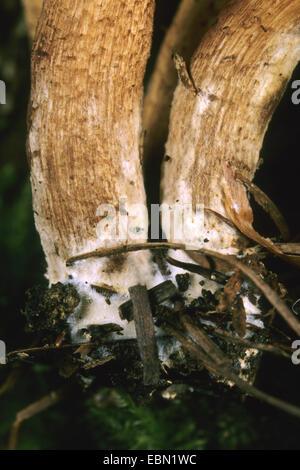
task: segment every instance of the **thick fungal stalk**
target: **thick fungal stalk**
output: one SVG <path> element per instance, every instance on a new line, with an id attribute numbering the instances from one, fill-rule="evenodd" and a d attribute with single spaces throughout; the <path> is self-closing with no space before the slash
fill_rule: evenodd
<path id="1" fill-rule="evenodd" d="M 161 185 L 162 201 L 172 214 L 177 206 L 191 205 L 193 209 L 183 221 L 188 232 L 174 233 L 162 219 L 162 224 L 170 242 L 183 243 L 192 248 L 204 248 L 225 254 L 237 255 L 247 242 L 241 232 L 277 254 L 274 245 L 255 232 L 252 226 L 252 213 L 241 178 L 251 181 L 256 171 L 264 136 L 273 113 L 300 58 L 300 4 L 298 0 L 238 0 L 229 4 L 222 12 L 217 23 L 209 29 L 196 50 L 189 69 L 180 57 L 176 58 L 180 78 L 174 96 L 171 110 L 168 139 L 166 144 Z M 245 295 L 250 286 L 245 281 L 236 292 L 240 299 L 239 321 L 244 310 L 244 326 L 240 328 L 242 337 L 245 321 L 259 327 L 265 326 L 257 315 L 262 313 L 258 303 L 258 297 Z M 248 349 L 239 359 L 241 376 L 251 381 L 251 371 L 258 356 L 258 350 Z M 182 262 L 190 263 L 191 259 L 183 252 L 174 252 L 171 256 Z M 217 288 L 216 284 L 208 286 L 211 291 Z M 198 284 L 198 296 L 202 289 Z"/>
<path id="2" fill-rule="evenodd" d="M 259 155 L 265 133 L 273 113 L 283 93 L 300 56 L 300 5 L 298 0 L 284 0 L 277 2 L 270 0 L 244 0 L 232 2 L 222 13 L 218 21 L 206 34 L 192 58 L 190 70 L 191 79 L 197 91 L 179 81 L 173 100 L 163 173 L 161 186 L 163 202 L 169 205 L 189 203 L 195 208 L 197 204 L 203 204 L 205 208 L 229 219 L 233 209 L 243 220 L 242 207 L 231 208 L 233 203 L 239 204 L 230 193 L 237 189 L 230 186 L 236 171 L 251 181 L 259 162 Z M 236 254 L 243 245 L 243 241 L 238 231 L 216 215 L 206 212 L 204 219 L 193 217 L 194 236 L 191 242 L 199 247 L 206 241 L 205 247 L 219 252 Z M 240 185 L 239 193 L 245 195 L 245 189 Z"/>
<path id="3" fill-rule="evenodd" d="M 47 276 L 50 283 L 71 282 L 77 287 L 83 299 L 74 323 L 116 323 L 126 328 L 128 322 L 120 320 L 117 307 L 126 297 L 130 286 L 141 283 L 151 287 L 155 284 L 149 252 L 127 254 L 112 258 L 83 260 L 67 268 L 66 260 L 77 254 L 98 248 L 146 240 L 148 224 L 141 164 L 140 140 L 143 79 L 151 42 L 154 0 L 130 0 L 123 2 L 116 0 L 95 0 L 87 2 L 80 0 L 45 0 L 41 18 L 39 22 L 32 57 L 32 84 L 29 115 L 28 155 L 30 163 L 35 220 L 47 261 Z M 109 306 L 106 297 L 96 291 L 103 289 L 113 294 Z M 135 333 L 130 326 L 128 336 Z"/>

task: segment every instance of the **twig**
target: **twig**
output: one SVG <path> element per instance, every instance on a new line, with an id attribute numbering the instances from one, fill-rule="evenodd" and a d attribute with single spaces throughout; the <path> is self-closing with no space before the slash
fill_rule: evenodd
<path id="1" fill-rule="evenodd" d="M 38 352 L 45 352 L 57 350 L 70 349 L 77 347 L 83 343 L 75 343 L 73 344 L 67 344 L 58 346 L 52 345 L 54 346 L 46 346 L 38 347 L 26 348 L 9 352 L 7 355 L 7 358 L 20 354 L 28 354 Z M 87 345 L 93 345 L 93 343 L 84 343 Z"/>
<path id="2" fill-rule="evenodd" d="M 41 399 L 33 403 L 16 414 L 16 418 L 11 430 L 8 448 L 10 450 L 16 449 L 17 440 L 20 426 L 23 421 L 32 417 L 50 407 L 56 404 L 63 399 L 70 390 L 70 384 L 57 390 L 52 392 Z"/>
<path id="3" fill-rule="evenodd" d="M 233 302 L 240 289 L 242 283 L 242 279 L 239 270 L 235 270 L 235 271 L 231 276 L 225 286 L 218 304 L 217 308 L 217 312 L 221 313 L 221 312 L 225 310 L 232 305 Z"/>
<path id="4" fill-rule="evenodd" d="M 225 364 L 230 365 L 230 360 L 226 356 L 222 350 L 214 343 L 205 332 L 194 323 L 188 315 L 184 314 L 180 318 L 183 324 L 188 332 L 196 341 L 203 349 L 206 354 L 218 364 Z"/>
<path id="5" fill-rule="evenodd" d="M 253 270 L 233 257 L 231 256 L 225 255 L 205 249 L 203 252 L 220 259 L 229 262 L 233 266 L 237 267 L 241 271 L 262 291 L 265 296 L 295 332 L 300 336 L 300 323 L 287 306 L 273 289 L 256 274 L 255 274 Z"/>
<path id="6" fill-rule="evenodd" d="M 225 284 L 228 278 L 229 277 L 220 272 L 203 267 L 198 264 L 189 263 L 185 263 L 175 259 L 168 256 L 166 256 L 166 259 L 169 263 L 173 265 L 194 273 L 198 274 L 206 278 L 214 281 L 220 284 Z"/>
<path id="7" fill-rule="evenodd" d="M 279 249 L 288 254 L 300 255 L 300 243 L 279 243 L 275 245 L 277 245 Z"/>
<path id="8" fill-rule="evenodd" d="M 7 378 L 0 388 L 0 397 L 6 393 L 13 388 L 23 372 L 21 367 L 19 366 L 14 368 L 10 371 L 10 372 Z"/>
<path id="9" fill-rule="evenodd" d="M 187 250 L 186 245 L 178 243 L 168 242 L 147 242 L 143 243 L 129 245 L 125 245 L 108 248 L 100 248 L 95 250 L 91 252 L 84 253 L 74 256 L 70 258 L 66 261 L 66 265 L 69 266 L 78 261 L 85 260 L 94 257 L 100 258 L 105 257 L 114 256 L 120 254 L 144 250 L 166 249 L 179 250 L 184 250 L 187 254 L 194 253 L 201 253 L 205 254 L 205 250 L 201 248 L 198 250 Z M 288 254 L 300 255 L 300 243 L 274 243 L 274 246 Z M 257 245 L 253 247 L 253 249 L 257 248 L 262 251 L 261 245 Z M 214 213 L 217 215 L 214 211 L 209 211 Z"/>
<path id="10" fill-rule="evenodd" d="M 243 346 L 255 349 L 266 352 L 272 353 L 290 359 L 292 351 L 292 349 L 290 354 L 284 351 L 279 347 L 274 346 L 269 344 L 259 343 L 253 343 L 252 341 L 242 338 L 235 336 L 228 332 L 218 328 L 210 327 L 212 333 L 225 339 L 230 342 L 238 344 L 242 344 Z"/>
<path id="11" fill-rule="evenodd" d="M 133 304 L 133 310 L 138 346 L 144 370 L 144 385 L 150 385 L 157 384 L 159 380 L 160 366 L 159 362 L 152 314 L 147 291 L 145 286 L 137 285 L 130 288 L 129 289 L 130 296 Z"/>
<path id="12" fill-rule="evenodd" d="M 230 380 L 245 393 L 256 398 L 264 401 L 269 404 L 282 410 L 300 419 L 300 408 L 296 406 L 283 401 L 264 392 L 251 385 L 247 382 L 243 380 L 234 373 L 230 367 L 222 364 L 218 364 L 202 351 L 201 347 L 184 334 L 173 327 L 168 325 L 164 327 L 165 331 L 176 339 L 192 354 L 206 366 L 216 371 L 221 376 L 228 380 Z"/>
<path id="13" fill-rule="evenodd" d="M 178 249 L 185 250 L 185 245 L 183 244 L 167 242 L 156 242 L 150 243 L 146 242 L 144 243 L 135 244 L 129 245 L 125 245 L 109 248 L 102 248 L 86 253 L 77 255 L 70 258 L 66 261 L 66 265 L 69 266 L 78 261 L 83 260 L 94 257 L 99 257 L 97 258 L 112 256 L 125 253 L 143 250 L 151 249 L 162 249 L 164 248 L 177 250 Z"/>

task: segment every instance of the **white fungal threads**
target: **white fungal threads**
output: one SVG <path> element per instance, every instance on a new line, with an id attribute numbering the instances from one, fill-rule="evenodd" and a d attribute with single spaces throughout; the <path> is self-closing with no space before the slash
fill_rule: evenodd
<path id="1" fill-rule="evenodd" d="M 152 263 L 151 256 L 148 252 L 127 253 L 123 265 L 121 265 L 119 270 L 111 273 L 106 272 L 108 260 L 107 258 L 83 260 L 76 262 L 74 266 L 69 269 L 72 279 L 65 282 L 70 282 L 75 286 L 83 300 L 71 320 L 71 324 L 73 335 L 77 333 L 77 331 L 90 325 L 104 325 L 110 323 L 116 324 L 123 328 L 122 335 L 112 335 L 116 339 L 126 339 L 136 337 L 135 329 L 133 321 L 129 322 L 120 318 L 119 310 L 119 306 L 129 299 L 128 288 L 134 285 L 140 284 L 145 285 L 149 289 L 164 281 L 162 276 Z M 109 299 L 96 291 L 92 286 L 96 286 L 109 288 L 114 292 Z"/>
<path id="2" fill-rule="evenodd" d="M 166 280 L 171 280 L 177 288 L 177 275 L 182 275 L 187 273 L 186 269 L 169 264 L 167 273 L 161 274 L 157 265 L 153 262 L 149 251 L 136 251 L 138 252 L 119 254 L 116 259 L 112 257 L 83 259 L 65 268 L 65 282 L 69 282 L 77 288 L 82 300 L 70 320 L 70 325 L 74 339 L 81 341 L 79 331 L 93 325 L 115 324 L 121 327 L 122 331 L 110 334 L 112 339 L 127 339 L 136 337 L 134 322 L 125 320 L 120 317 L 119 307 L 129 299 L 128 288 L 137 284 L 145 285 L 149 290 Z M 144 204 L 129 206 L 125 196 L 120 198 L 118 212 L 113 206 L 105 205 L 100 206 L 97 211 L 98 215 L 109 214 L 100 221 L 97 231 L 102 247 L 109 247 L 121 245 L 126 241 L 126 245 L 138 242 L 145 242 L 144 234 L 147 226 L 147 210 Z M 194 214 L 188 204 L 182 206 L 178 204 L 172 208 L 165 204 L 163 208 L 156 204 L 155 211 L 151 211 L 151 221 L 158 219 L 161 212 L 163 223 L 168 235 L 177 236 L 177 242 L 188 242 L 187 249 L 197 249 L 201 246 L 205 245 L 206 239 L 197 238 L 196 234 L 204 224 L 205 220 L 203 209 Z M 188 285 L 184 292 L 179 292 L 186 306 L 202 295 L 202 289 L 214 293 L 222 286 L 212 279 L 208 279 L 198 274 L 189 273 Z M 242 297 L 248 322 L 260 328 L 264 326 L 261 320 L 255 318 L 260 312 L 258 308 L 250 302 L 247 296 Z M 169 250 L 169 256 L 182 263 L 194 263 L 185 251 L 178 250 Z M 140 233 L 133 233 L 132 226 L 144 226 Z M 95 241 L 86 247 L 88 252 L 95 250 Z M 100 293 L 98 288 L 110 291 L 109 296 Z M 170 307 L 175 307 L 170 299 L 164 303 Z M 208 321 L 211 326 L 218 326 L 206 318 L 203 323 Z M 249 286 L 245 281 L 243 287 L 246 292 Z M 165 334 L 156 328 L 156 335 Z M 136 235 L 143 238 L 136 239 Z"/>
<path id="3" fill-rule="evenodd" d="M 72 279 L 67 280 L 79 291 L 81 301 L 74 314 L 69 320 L 70 328 L 74 341 L 86 341 L 90 339 L 81 335 L 80 330 L 86 329 L 91 325 L 99 325 L 114 324 L 121 327 L 122 331 L 110 334 L 109 338 L 113 340 L 131 339 L 136 337 L 134 322 L 121 319 L 119 311 L 120 305 L 129 300 L 128 289 L 131 285 L 141 284 L 146 285 L 147 289 L 154 287 L 164 281 L 170 279 L 177 288 L 177 275 L 187 274 L 186 270 L 172 265 L 168 265 L 169 274 L 162 275 L 155 264 L 151 262 L 149 252 L 137 252 L 128 254 L 123 270 L 117 275 L 113 276 L 103 273 L 108 259 L 92 259 L 79 261 L 72 267 L 68 269 Z M 202 296 L 202 290 L 204 289 L 214 293 L 223 286 L 198 274 L 189 273 L 189 284 L 186 292 L 180 292 L 185 306 L 189 305 L 192 301 Z M 242 296 L 246 315 L 246 321 L 260 328 L 264 327 L 263 322 L 255 317 L 261 313 L 258 307 L 252 304 L 248 297 Z M 99 293 L 91 286 L 104 285 L 118 291 L 108 298 L 103 295 Z M 182 262 L 189 263 L 192 261 L 184 251 L 170 251 L 169 255 Z M 173 354 L 175 346 L 165 348 L 161 342 L 161 354 L 166 362 L 166 356 Z M 212 313 L 211 319 L 198 317 L 202 323 L 217 327 Z M 241 359 L 250 368 L 247 350 Z M 162 303 L 169 307 L 175 307 L 171 299 Z M 157 337 L 165 334 L 161 329 L 155 328 Z M 245 337 L 251 338 L 251 332 L 247 329 Z M 101 272 L 102 281 L 99 285 L 99 276 Z M 248 286 L 244 283 L 245 291 Z"/>

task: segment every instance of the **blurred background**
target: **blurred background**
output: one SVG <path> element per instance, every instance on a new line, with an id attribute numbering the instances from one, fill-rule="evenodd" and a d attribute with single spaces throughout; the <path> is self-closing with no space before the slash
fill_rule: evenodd
<path id="1" fill-rule="evenodd" d="M 17 448 L 22 449 L 235 449 L 299 449 L 300 422 L 275 409 L 251 399 L 242 400 L 237 392 L 224 392 L 223 387 L 212 390 L 204 384 L 194 395 L 187 394 L 172 401 L 159 400 L 149 405 L 135 403 L 127 390 L 106 387 L 99 390 L 97 403 L 89 395 L 79 391 L 60 404 L 28 420 L 22 425 Z M 0 0 L 0 79 L 6 83 L 6 104 L 0 106 L 0 339 L 6 342 L 8 351 L 28 347 L 34 339 L 24 332 L 25 322 L 21 312 L 24 307 L 26 289 L 38 284 L 46 284 L 44 277 L 45 265 L 38 235 L 35 230 L 32 213 L 30 184 L 25 150 L 27 105 L 30 87 L 30 43 L 20 0 Z M 291 103 L 291 86 L 289 85 L 267 133 L 262 154 L 264 163 L 258 172 L 255 181 L 275 202 L 286 217 L 294 239 L 299 241 L 300 226 L 299 193 L 300 168 L 299 157 L 299 143 L 300 107 Z M 50 363 L 30 360 L 11 366 L 0 366 L 0 449 L 6 448 L 10 428 L 18 411 L 61 385 L 64 381 Z M 264 355 L 258 379 L 259 388 L 299 405 L 299 371 L 289 360 Z M 161 42 L 178 5 L 178 0 L 158 0 L 155 19 L 155 29 L 152 53 L 147 72 L 146 87 Z M 278 261 L 270 260 L 269 265 L 288 286 L 291 303 L 300 297 L 299 277 L 295 270 Z M 265 236 L 274 236 L 275 229 L 260 209 L 255 207 L 256 228 Z M 6 393 L 2 386 L 10 375 L 13 381 L 12 387 Z M 300 67 L 294 73 L 293 79 L 300 79 Z"/>

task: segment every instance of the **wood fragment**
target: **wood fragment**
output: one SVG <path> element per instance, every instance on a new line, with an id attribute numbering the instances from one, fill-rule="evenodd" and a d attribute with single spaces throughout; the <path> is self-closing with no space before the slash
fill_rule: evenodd
<path id="1" fill-rule="evenodd" d="M 159 382 L 160 368 L 153 321 L 152 312 L 150 306 L 147 290 L 145 286 L 137 285 L 130 288 L 129 291 L 133 306 L 134 319 L 138 346 L 143 366 L 144 385 L 154 385 Z"/>
<path id="2" fill-rule="evenodd" d="M 116 292 L 116 291 L 109 286 L 107 286 L 92 284 L 91 287 L 93 289 L 101 295 L 108 299 L 118 292 Z"/>
<path id="3" fill-rule="evenodd" d="M 90 353 L 92 346 L 90 343 L 82 343 L 84 344 L 80 344 L 80 346 L 74 352 L 74 354 L 78 354 L 80 355 L 80 359 L 84 361 L 85 360 L 87 355 Z"/>
<path id="4" fill-rule="evenodd" d="M 246 312 L 244 306 L 243 299 L 239 296 L 237 296 L 234 301 L 230 309 L 232 313 L 232 324 L 234 329 L 242 339 L 245 336 L 246 332 Z"/>
<path id="5" fill-rule="evenodd" d="M 220 298 L 219 303 L 217 307 L 217 312 L 220 313 L 223 311 L 227 310 L 232 304 L 236 296 L 240 289 L 242 282 L 241 276 L 239 271 L 235 270 L 234 274 L 230 277 L 225 286 Z"/>
<path id="6" fill-rule="evenodd" d="M 175 296 L 177 292 L 176 286 L 169 279 L 168 281 L 163 282 L 148 290 L 149 299 L 151 307 L 153 307 Z M 119 306 L 119 311 L 121 319 L 125 319 L 130 322 L 133 318 L 133 307 L 132 300 L 129 300 Z"/>

